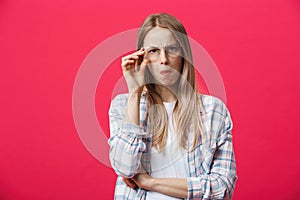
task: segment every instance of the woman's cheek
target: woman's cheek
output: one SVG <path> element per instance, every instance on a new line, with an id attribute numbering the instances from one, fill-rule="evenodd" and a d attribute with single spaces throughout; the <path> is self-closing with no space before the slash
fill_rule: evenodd
<path id="1" fill-rule="evenodd" d="M 157 77 L 157 72 L 158 74 L 157 66 L 156 68 L 154 64 L 150 64 L 148 65 L 149 69 L 149 70 L 152 75 L 152 76 Z"/>

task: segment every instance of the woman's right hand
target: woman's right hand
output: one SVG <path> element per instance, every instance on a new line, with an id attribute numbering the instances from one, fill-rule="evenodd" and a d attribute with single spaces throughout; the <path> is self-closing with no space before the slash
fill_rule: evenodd
<path id="1" fill-rule="evenodd" d="M 125 78 L 127 85 L 129 93 L 139 92 L 143 87 L 145 83 L 145 76 L 144 78 L 145 71 L 147 64 L 149 61 L 147 59 L 143 58 L 143 60 L 140 66 L 136 66 L 140 55 L 144 57 L 145 52 L 143 48 L 141 48 L 141 49 L 131 54 L 124 57 L 122 57 L 122 63 L 121 63 L 123 74 Z"/>

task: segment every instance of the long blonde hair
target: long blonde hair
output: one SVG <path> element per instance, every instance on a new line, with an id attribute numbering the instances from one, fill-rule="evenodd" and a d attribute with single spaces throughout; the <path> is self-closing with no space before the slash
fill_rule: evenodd
<path id="1" fill-rule="evenodd" d="M 185 28 L 175 17 L 165 13 L 151 14 L 146 18 L 139 29 L 137 45 L 137 49 L 143 48 L 144 39 L 148 32 L 155 27 L 165 28 L 171 31 L 174 37 L 182 49 L 182 56 L 183 64 L 180 77 L 179 77 L 176 94 L 177 99 L 173 113 L 173 123 L 177 125 L 174 126 L 177 138 L 181 147 L 186 149 L 187 145 L 188 135 L 191 130 L 194 134 L 193 141 L 193 148 L 197 144 L 198 140 L 203 138 L 204 133 L 204 129 L 200 113 L 203 108 L 201 99 L 199 96 L 196 86 L 195 70 L 194 70 L 192 54 L 190 45 Z M 163 101 L 156 89 L 156 85 L 154 82 L 154 78 L 147 67 L 145 74 L 145 79 L 146 83 L 145 86 L 147 91 L 146 94 L 148 105 L 147 107 L 148 117 L 150 124 L 150 129 L 153 134 L 152 137 L 152 144 L 156 149 L 161 150 L 165 147 L 167 139 L 168 127 L 167 112 L 163 105 Z"/>

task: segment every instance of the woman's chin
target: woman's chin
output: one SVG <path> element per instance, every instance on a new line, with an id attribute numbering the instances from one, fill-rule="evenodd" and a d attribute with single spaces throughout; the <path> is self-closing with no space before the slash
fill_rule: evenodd
<path id="1" fill-rule="evenodd" d="M 172 80 L 160 80 L 156 82 L 158 83 L 156 84 L 166 87 L 170 87 L 171 88 L 175 85 L 176 81 Z"/>

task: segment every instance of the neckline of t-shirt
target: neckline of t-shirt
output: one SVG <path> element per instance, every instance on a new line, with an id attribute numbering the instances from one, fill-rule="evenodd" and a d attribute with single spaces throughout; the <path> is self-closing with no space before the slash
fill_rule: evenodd
<path id="1" fill-rule="evenodd" d="M 172 102 L 162 102 L 167 105 L 172 105 L 176 103 L 176 101 Z"/>
<path id="2" fill-rule="evenodd" d="M 174 107 L 176 102 L 163 102 L 163 104 L 167 110 L 172 110 Z"/>

